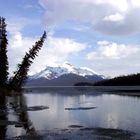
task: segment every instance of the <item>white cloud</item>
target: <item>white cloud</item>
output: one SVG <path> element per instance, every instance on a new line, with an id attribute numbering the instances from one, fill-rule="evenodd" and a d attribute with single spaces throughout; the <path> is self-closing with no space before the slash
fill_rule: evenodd
<path id="1" fill-rule="evenodd" d="M 131 0 L 131 4 L 136 7 L 140 7 L 140 1 L 138 0 Z"/>
<path id="2" fill-rule="evenodd" d="M 140 51 L 140 48 L 131 46 L 128 46 L 124 44 L 119 44 L 112 42 L 104 41 L 100 41 L 96 43 L 100 46 L 99 47 L 96 51 L 90 52 L 87 56 L 87 57 L 89 60 L 91 59 L 95 60 L 93 59 L 119 59 L 123 58 L 128 57 L 135 54 L 139 51 Z"/>
<path id="3" fill-rule="evenodd" d="M 140 66 L 139 62 L 140 58 L 140 48 L 137 46 L 128 45 L 122 44 L 118 44 L 114 42 L 104 41 L 100 41 L 96 43 L 98 45 L 97 49 L 92 52 L 88 53 L 86 57 L 87 57 L 87 60 L 90 60 L 88 61 L 93 63 L 91 65 L 94 67 L 92 68 L 96 68 L 96 71 L 100 71 L 100 73 L 105 74 L 103 75 L 116 76 L 126 74 L 136 73 L 140 71 Z"/>
<path id="4" fill-rule="evenodd" d="M 28 22 L 32 22 L 30 20 L 22 17 L 18 18 L 13 18 L 8 20 L 7 23 L 7 30 L 10 34 L 14 34 L 19 31 L 20 31 L 28 24 L 30 23 Z"/>
<path id="5" fill-rule="evenodd" d="M 6 22 L 7 22 L 7 30 L 9 34 L 10 32 L 10 35 L 14 35 L 18 32 L 21 32 L 25 29 L 23 28 L 30 26 L 28 25 L 32 26 L 30 25 L 36 25 L 40 24 L 40 21 L 37 19 L 32 19 L 34 18 L 30 19 L 25 17 L 11 17 L 13 18 L 9 18 Z"/>
<path id="6" fill-rule="evenodd" d="M 10 41 L 11 48 L 20 48 L 23 44 L 22 36 L 20 32 L 16 32 L 12 37 Z"/>
<path id="7" fill-rule="evenodd" d="M 126 11 L 128 8 L 128 1 L 126 0 L 115 0 L 117 1 L 113 0 L 115 1 L 111 0 L 96 0 L 96 3 L 99 4 L 107 4 L 111 5 L 115 8 L 119 9 L 121 11 Z"/>
<path id="8" fill-rule="evenodd" d="M 22 59 L 25 54 L 25 52 L 29 50 L 29 47 L 30 49 L 36 40 L 35 38 L 29 38 L 23 37 L 21 33 L 17 31 L 18 32 L 12 33 L 12 34 L 10 38 L 9 37 L 8 50 L 8 54 L 9 64 L 9 68 L 10 74 L 15 70 L 18 63 L 20 63 Z"/>
<path id="9" fill-rule="evenodd" d="M 73 56 L 73 55 L 78 53 L 83 50 L 84 50 L 88 47 L 90 47 L 86 44 L 82 44 L 75 41 L 71 39 L 65 38 L 56 38 L 52 36 L 48 36 L 48 37 L 42 49 L 39 54 L 38 58 L 36 58 L 31 68 L 30 73 L 31 74 L 38 72 L 42 69 L 46 67 L 48 65 L 55 65 L 59 63 L 61 63 L 65 61 L 70 57 L 68 56 Z M 39 37 L 33 38 L 22 37 L 24 36 L 19 32 L 15 32 L 15 34 L 13 34 L 9 41 L 8 54 L 10 66 L 10 72 L 14 71 L 18 63 L 21 62 L 22 58 L 29 49 L 30 48 L 34 45 L 35 41 L 37 41 Z"/>
<path id="10" fill-rule="evenodd" d="M 124 18 L 121 14 L 117 13 L 116 14 L 107 16 L 103 18 L 105 19 L 102 20 L 108 21 L 117 22 L 118 21 L 122 21 Z"/>
<path id="11" fill-rule="evenodd" d="M 93 23 L 94 22 L 100 18 L 104 17 L 107 14 L 105 13 L 111 14 L 112 9 L 111 6 L 109 6 L 111 9 L 104 8 L 104 1 L 103 3 L 99 3 L 101 2 L 97 0 L 86 0 L 88 1 L 82 0 L 73 0 L 69 1 L 63 0 L 40 0 L 40 4 L 46 9 L 45 19 L 46 25 L 51 26 L 56 24 L 60 22 L 62 22 L 66 20 L 70 20 L 86 22 L 88 21 Z"/>
<path id="12" fill-rule="evenodd" d="M 38 72 L 42 69 L 43 69 L 48 65 L 52 66 L 60 64 L 68 60 L 70 56 L 71 57 L 72 57 L 82 51 L 89 47 L 89 45 L 80 43 L 75 41 L 71 39 L 65 38 L 58 38 L 51 36 L 50 35 L 47 39 L 46 44 L 45 42 L 44 46 L 39 54 L 39 56 L 36 60 L 31 69 L 32 73 Z"/>
<path id="13" fill-rule="evenodd" d="M 140 5 L 140 1 L 138 0 L 109 0 L 73 0 L 69 1 L 63 0 L 39 0 L 40 5 L 46 10 L 45 16 L 44 19 L 44 23 L 48 26 L 52 26 L 57 25 L 68 20 L 72 20 L 78 22 L 88 22 L 93 25 L 94 29 L 105 34 L 116 35 L 126 35 L 140 32 Z"/>

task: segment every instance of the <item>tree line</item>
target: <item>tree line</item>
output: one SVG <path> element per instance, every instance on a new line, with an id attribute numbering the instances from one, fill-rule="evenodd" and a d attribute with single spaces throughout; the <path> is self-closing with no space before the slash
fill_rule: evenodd
<path id="1" fill-rule="evenodd" d="M 21 63 L 19 63 L 16 71 L 14 72 L 12 77 L 8 78 L 9 72 L 8 73 L 9 67 L 7 52 L 8 42 L 7 35 L 5 19 L 4 17 L 0 17 L 0 88 L 6 88 L 12 90 L 10 89 L 19 90 L 23 87 L 22 86 L 27 78 L 29 69 L 34 60 L 37 55 L 37 54 L 42 47 L 47 35 L 46 34 L 45 30 L 43 34 L 37 42 L 35 42 L 35 45 L 31 46 L 33 47 L 29 49 L 29 52 L 26 52 L 25 55 L 22 60 Z"/>
<path id="2" fill-rule="evenodd" d="M 105 79 L 94 83 L 84 82 L 80 82 L 75 84 L 74 86 L 139 86 L 140 84 L 140 73 L 136 73 L 138 74 L 132 74 L 124 76 L 120 76 L 113 78 L 109 79 Z"/>
<path id="3" fill-rule="evenodd" d="M 121 76 L 110 79 L 104 80 L 94 83 L 94 86 L 139 86 L 140 84 L 140 73 L 136 73 L 138 74 L 133 74 L 125 76 Z"/>

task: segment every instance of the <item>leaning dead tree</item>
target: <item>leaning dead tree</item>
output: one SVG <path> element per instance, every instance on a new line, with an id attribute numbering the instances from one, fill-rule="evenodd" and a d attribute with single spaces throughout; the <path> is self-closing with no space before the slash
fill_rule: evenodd
<path id="1" fill-rule="evenodd" d="M 42 47 L 46 37 L 46 33 L 45 31 L 39 41 L 38 40 L 35 44 L 24 57 L 21 63 L 22 64 L 18 64 L 18 68 L 17 71 L 14 72 L 14 74 L 13 78 L 10 79 L 10 83 L 9 84 L 11 89 L 20 90 L 22 86 L 27 78 L 27 73 L 28 75 L 29 68 L 33 62 L 33 61 L 37 55 L 37 54 Z"/>

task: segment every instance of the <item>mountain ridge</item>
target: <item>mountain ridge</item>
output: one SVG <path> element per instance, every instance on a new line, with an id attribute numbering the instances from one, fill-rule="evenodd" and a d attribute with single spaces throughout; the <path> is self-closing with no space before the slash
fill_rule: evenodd
<path id="1" fill-rule="evenodd" d="M 73 86 L 77 83 L 82 82 L 88 82 L 92 83 L 100 81 L 106 78 L 102 75 L 100 75 L 95 72 L 89 68 L 84 67 L 78 68 L 68 63 L 64 63 L 64 64 L 57 66 L 53 67 L 49 66 L 48 65 L 45 69 L 38 73 L 32 76 L 30 76 L 28 80 L 26 85 L 35 86 Z"/>
<path id="2" fill-rule="evenodd" d="M 86 67 L 76 67 L 66 62 L 66 63 L 61 64 L 63 65 L 54 66 L 56 67 L 48 66 L 43 70 L 42 71 L 31 76 L 30 75 L 30 79 L 37 79 L 43 77 L 49 80 L 50 80 L 60 77 L 61 75 L 68 74 L 72 73 L 78 75 L 86 77 L 84 76 L 89 75 L 99 75 L 104 79 L 105 77 L 104 76 L 97 73 L 91 69 Z"/>

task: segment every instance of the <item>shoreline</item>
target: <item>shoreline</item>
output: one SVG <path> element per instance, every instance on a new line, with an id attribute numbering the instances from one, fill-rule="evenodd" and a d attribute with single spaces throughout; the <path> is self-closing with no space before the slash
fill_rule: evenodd
<path id="1" fill-rule="evenodd" d="M 66 88 L 67 89 L 67 93 L 66 94 L 74 94 L 75 91 L 79 91 L 79 95 L 80 94 L 82 93 L 80 91 L 84 90 L 87 91 L 87 95 L 89 91 L 89 93 L 94 92 L 91 94 L 110 94 L 114 95 L 131 96 L 135 96 L 139 97 L 140 95 L 140 86 L 93 86 L 95 87 L 87 86 L 75 86 L 77 87 L 73 86 L 43 86 L 35 87 L 31 86 L 33 87 L 23 87 L 23 91 L 26 93 L 33 93 L 37 91 L 41 93 L 46 93 L 48 91 L 52 91 L 52 93 L 57 91 L 60 91 L 60 94 L 62 90 Z M 62 93 L 65 94 L 64 92 Z"/>
<path id="2" fill-rule="evenodd" d="M 64 140 L 90 140 L 109 139 L 107 140 L 112 139 L 114 138 L 118 140 L 122 140 L 124 138 L 128 140 L 134 140 L 136 135 L 136 133 L 132 132 L 133 131 L 119 129 L 107 128 L 102 128 L 98 127 L 98 128 L 85 127 L 76 125 L 72 128 L 72 127 L 61 129 L 55 128 L 51 130 L 49 130 L 39 131 L 37 136 L 31 135 L 33 136 L 27 135 L 25 135 L 17 137 L 15 138 L 26 139 L 37 139 L 52 140 L 52 139 L 55 140 L 61 139 Z"/>

